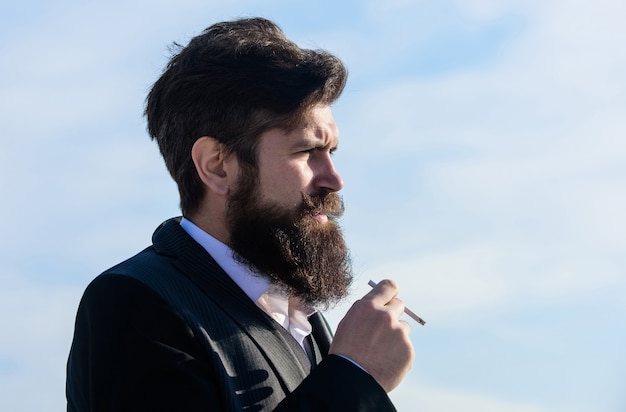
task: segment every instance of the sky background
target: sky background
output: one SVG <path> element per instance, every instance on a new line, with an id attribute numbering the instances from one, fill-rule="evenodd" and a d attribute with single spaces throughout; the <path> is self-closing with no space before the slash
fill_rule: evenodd
<path id="1" fill-rule="evenodd" d="M 301 47 L 328 49 L 342 58 L 351 72 L 348 86 L 334 110 L 342 141 L 334 160 L 345 181 L 346 214 L 342 222 L 358 275 L 351 298 L 327 315 L 335 326 L 352 302 L 368 291 L 368 279 L 395 278 L 405 303 L 428 322 L 424 327 L 414 324 L 411 335 L 417 353 L 412 371 L 391 395 L 400 411 L 531 412 L 626 412 L 626 114 L 626 1 L 466 0 L 309 1 L 185 0 L 21 1 L 0 4 L 0 212 L 1 216 L 0 246 L 0 411 L 64 411 L 65 364 L 72 337 L 75 312 L 84 287 L 99 273 L 149 245 L 153 230 L 165 219 L 179 214 L 177 191 L 146 131 L 142 114 L 145 96 L 169 57 L 168 46 L 175 41 L 183 44 L 215 21 L 259 15 L 275 20 Z"/>

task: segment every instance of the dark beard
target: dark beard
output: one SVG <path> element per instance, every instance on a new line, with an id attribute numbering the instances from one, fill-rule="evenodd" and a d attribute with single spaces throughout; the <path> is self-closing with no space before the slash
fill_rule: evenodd
<path id="1" fill-rule="evenodd" d="M 256 273 L 270 278 L 273 282 L 283 286 L 290 295 L 300 298 L 307 305 L 322 309 L 338 302 L 347 295 L 353 279 L 349 252 L 336 219 L 343 214 L 343 203 L 339 195 L 335 193 L 313 196 L 303 195 L 302 203 L 295 211 L 273 204 L 260 204 L 255 188 L 257 183 L 240 178 L 238 190 L 229 198 L 230 247 L 235 251 L 235 258 L 248 266 Z M 328 221 L 324 223 L 317 222 L 312 216 L 319 213 L 328 215 Z"/>

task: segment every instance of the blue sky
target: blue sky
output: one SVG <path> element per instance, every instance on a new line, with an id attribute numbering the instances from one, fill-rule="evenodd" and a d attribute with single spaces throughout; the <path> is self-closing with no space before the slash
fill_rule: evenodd
<path id="1" fill-rule="evenodd" d="M 412 372 L 391 395 L 400 411 L 561 412 L 622 411 L 626 409 L 626 322 L 626 92 L 625 4 L 619 1 L 411 0 L 335 2 L 148 0 L 94 2 L 29 0 L 0 5 L 0 140 L 0 210 L 5 217 L 0 234 L 0 328 L 0 411 L 64 410 L 64 370 L 77 304 L 86 284 L 101 271 L 148 246 L 152 232 L 161 221 L 178 214 L 177 192 L 145 130 L 142 114 L 146 92 L 167 61 L 169 43 L 184 42 L 215 21 L 257 14 L 274 20 L 301 46 L 328 49 L 345 60 L 351 80 L 334 110 L 342 137 L 335 160 L 345 182 L 346 213 L 343 224 L 358 274 L 352 297 L 327 315 L 335 325 L 354 299 L 368 291 L 367 279 L 394 278 L 401 286 L 401 298 L 429 323 L 411 330 L 417 354 Z"/>

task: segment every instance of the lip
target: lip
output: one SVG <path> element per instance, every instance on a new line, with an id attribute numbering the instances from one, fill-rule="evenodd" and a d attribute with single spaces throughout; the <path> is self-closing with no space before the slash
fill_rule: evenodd
<path id="1" fill-rule="evenodd" d="M 312 216 L 314 220 L 318 221 L 320 223 L 326 223 L 328 220 L 328 218 L 326 214 L 319 213 Z"/>

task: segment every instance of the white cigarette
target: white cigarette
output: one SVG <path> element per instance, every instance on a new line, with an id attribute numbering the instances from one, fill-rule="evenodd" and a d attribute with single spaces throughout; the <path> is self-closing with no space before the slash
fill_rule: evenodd
<path id="1" fill-rule="evenodd" d="M 404 312 L 406 314 L 417 322 L 422 325 L 425 325 L 426 322 L 407 307 L 405 305 Z M 377 284 L 377 283 L 371 280 L 369 280 L 368 285 L 372 287 L 373 289 Z"/>

